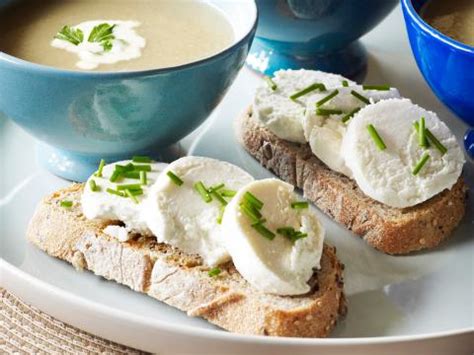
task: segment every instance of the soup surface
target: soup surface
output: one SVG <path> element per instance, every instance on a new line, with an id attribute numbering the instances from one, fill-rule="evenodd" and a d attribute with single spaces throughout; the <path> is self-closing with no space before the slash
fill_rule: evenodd
<path id="1" fill-rule="evenodd" d="M 137 35 L 143 38 L 146 44 L 139 49 L 139 55 L 110 64 L 102 63 L 94 70 L 107 71 L 139 70 L 169 67 L 191 62 L 214 54 L 231 44 L 234 38 L 233 29 L 222 13 L 211 6 L 195 0 L 43 0 L 40 7 L 38 0 L 24 0 L 0 10 L 0 50 L 16 57 L 36 63 L 65 69 L 80 70 L 78 54 L 58 47 L 58 39 L 54 40 L 56 45 L 52 45 L 53 39 L 65 25 L 74 26 L 84 23 L 95 23 L 90 21 L 118 23 L 139 23 L 133 29 Z M 108 53 L 103 52 L 109 56 L 118 48 L 107 48 Z M 88 33 L 84 33 L 83 43 L 87 43 Z"/>
<path id="2" fill-rule="evenodd" d="M 444 34 L 458 41 L 471 46 L 474 46 L 474 0 L 431 0 L 424 5 L 420 13 L 423 18 L 432 26 Z"/>

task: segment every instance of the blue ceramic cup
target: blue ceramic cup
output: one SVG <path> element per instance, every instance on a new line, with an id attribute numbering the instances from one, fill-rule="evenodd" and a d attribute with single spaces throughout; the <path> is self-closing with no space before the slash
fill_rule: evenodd
<path id="1" fill-rule="evenodd" d="M 415 59 L 422 74 L 429 85 L 438 98 L 459 117 L 465 121 L 469 126 L 474 128 L 474 48 L 456 41 L 446 36 L 429 25 L 420 17 L 419 11 L 428 0 L 401 0 L 408 36 Z M 465 147 L 469 154 L 474 158 L 474 132 L 472 128 L 465 135 Z"/>
<path id="2" fill-rule="evenodd" d="M 233 27 L 235 39 L 231 45 L 213 56 L 187 64 L 163 69 L 123 72 L 84 72 L 58 69 L 28 62 L 0 52 L 0 114 L 9 118 L 41 141 L 39 154 L 40 162 L 55 174 L 72 180 L 83 181 L 95 170 L 101 157 L 110 162 L 139 154 L 159 156 L 160 149 L 178 141 L 196 128 L 206 119 L 222 98 L 245 62 L 255 32 L 257 20 L 257 7 L 253 1 L 244 0 L 230 1 L 211 0 L 207 2 L 223 13 Z M 0 12 L 6 3 L 0 0 Z"/>
<path id="3" fill-rule="evenodd" d="M 397 4 L 399 0 L 256 0 L 259 12 L 259 23 L 255 40 L 250 53 L 247 63 L 250 67 L 267 75 L 271 75 L 278 69 L 317 69 L 329 72 L 338 73 L 351 78 L 361 78 L 364 74 L 367 61 L 366 51 L 358 40 L 362 36 L 368 32 L 384 19 Z"/>

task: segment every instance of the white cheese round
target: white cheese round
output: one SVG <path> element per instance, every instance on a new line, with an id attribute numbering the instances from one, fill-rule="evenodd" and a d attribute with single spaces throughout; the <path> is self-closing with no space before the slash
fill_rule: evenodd
<path id="1" fill-rule="evenodd" d="M 307 102 L 319 91 L 316 90 L 311 92 L 294 100 L 289 99 L 291 95 L 315 83 L 321 83 L 325 85 L 327 90 L 326 96 L 330 90 L 342 86 L 342 81 L 347 80 L 350 85 L 355 85 L 355 83 L 339 75 L 316 71 L 300 69 L 301 70 L 282 70 L 275 72 L 273 80 L 277 85 L 277 89 L 273 90 L 264 82 L 256 90 L 253 105 L 253 113 L 260 123 L 277 136 L 286 140 L 299 143 L 304 143 L 306 142 L 303 130 L 303 121 Z"/>
<path id="2" fill-rule="evenodd" d="M 128 232 L 133 233 L 139 233 L 143 235 L 150 235 L 152 234 L 148 228 L 141 209 L 143 201 L 147 197 L 152 184 L 155 182 L 161 172 L 166 168 L 167 164 L 154 162 L 150 164 L 152 169 L 147 175 L 148 185 L 142 185 L 143 194 L 136 197 L 139 202 L 138 204 L 128 197 L 122 197 L 107 192 L 106 188 L 116 189 L 118 185 L 129 184 L 138 184 L 140 180 L 128 178 L 122 178 L 113 183 L 109 180 L 117 164 L 126 165 L 132 161 L 129 160 L 125 161 L 121 161 L 106 165 L 103 167 L 102 178 L 92 175 L 85 184 L 81 199 L 81 203 L 84 216 L 89 219 L 119 220 L 124 223 Z M 92 191 L 90 184 L 90 180 L 94 180 L 100 191 Z M 139 165 L 143 165 L 140 163 L 133 163 Z"/>
<path id="3" fill-rule="evenodd" d="M 342 87 L 338 88 L 338 94 L 329 101 L 319 107 L 323 109 L 337 109 L 343 111 L 343 114 L 317 115 L 316 103 L 328 95 L 328 92 L 314 94 L 307 102 L 307 106 L 303 122 L 304 134 L 314 154 L 331 169 L 352 178 L 351 170 L 346 166 L 344 157 L 341 153 L 341 145 L 348 121 L 342 122 L 343 117 L 354 109 L 363 107 L 367 105 L 350 93 L 353 91 L 360 93 L 372 103 L 374 103 L 384 99 L 400 97 L 398 90 L 394 88 L 387 90 L 364 90 L 362 86 L 356 85 L 357 86 Z"/>
<path id="4" fill-rule="evenodd" d="M 188 156 L 177 160 L 169 165 L 153 186 L 144 211 L 148 225 L 159 241 L 172 245 L 187 253 L 200 255 L 206 264 L 212 266 L 229 260 L 229 256 L 224 245 L 224 239 L 229 237 L 228 232 L 223 232 L 218 220 L 222 212 L 220 202 L 215 198 L 207 204 L 193 186 L 200 181 L 208 188 L 222 183 L 226 184 L 224 189 L 237 190 L 253 180 L 252 176 L 235 165 L 209 158 Z M 183 184 L 179 186 L 171 180 L 167 173 L 171 171 L 182 180 Z"/>
<path id="5" fill-rule="evenodd" d="M 291 203 L 301 199 L 293 192 L 294 186 L 277 179 L 265 179 L 252 182 L 241 189 L 227 207 L 224 214 L 222 225 L 225 232 L 225 244 L 239 273 L 254 287 L 266 293 L 282 295 L 295 295 L 307 293 L 311 290 L 308 282 L 315 270 L 320 267 L 324 236 L 324 230 L 311 206 L 305 209 L 291 209 Z M 240 205 L 246 192 L 250 192 L 262 202 L 261 214 L 265 220 L 264 226 L 276 234 L 272 241 L 266 238 L 256 231 L 251 225 L 251 219 L 241 211 Z M 276 232 L 277 228 L 290 227 L 307 234 L 307 237 L 299 239 L 294 242 Z"/>
<path id="6" fill-rule="evenodd" d="M 409 99 L 388 99 L 363 108 L 349 123 L 341 148 L 347 165 L 351 170 L 358 185 L 365 194 L 378 201 L 392 207 L 402 208 L 416 205 L 453 186 L 460 176 L 465 159 L 455 137 L 435 113 L 426 110 L 414 104 Z M 428 149 L 420 147 L 417 134 L 413 126 L 415 121 L 419 121 L 421 117 L 425 117 L 426 127 L 448 150 L 443 156 L 432 143 Z M 367 129 L 368 124 L 373 125 L 386 145 L 386 149 L 382 151 L 375 144 Z M 417 175 L 413 175 L 413 169 L 426 152 L 430 157 Z"/>

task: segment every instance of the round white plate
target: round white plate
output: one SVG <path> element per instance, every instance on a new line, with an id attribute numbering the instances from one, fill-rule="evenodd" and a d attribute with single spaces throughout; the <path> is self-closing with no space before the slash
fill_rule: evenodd
<path id="1" fill-rule="evenodd" d="M 474 317 L 473 302 L 474 209 L 471 202 L 466 217 L 449 242 L 435 250 L 408 256 L 392 257 L 377 252 L 325 216 L 320 215 L 327 228 L 327 241 L 337 246 L 339 256 L 346 265 L 345 277 L 349 303 L 348 317 L 340 323 L 330 339 L 297 339 L 245 336 L 227 333 L 200 319 L 188 317 L 183 313 L 145 296 L 86 272 L 78 273 L 70 265 L 47 256 L 27 243 L 24 237 L 26 227 L 36 205 L 44 195 L 69 184 L 40 169 L 35 163 L 33 138 L 0 117 L 0 273 L 0 284 L 30 303 L 59 319 L 102 337 L 145 350 L 162 353 L 247 353 L 297 354 L 321 351 L 358 354 L 411 351 L 419 353 L 469 353 L 474 350 L 472 342 Z M 411 56 L 408 46 L 399 8 L 381 26 L 364 39 L 370 53 L 369 70 L 366 82 L 377 84 L 388 83 L 399 88 L 401 93 L 423 106 L 439 113 L 460 139 L 466 128 L 436 100 L 422 79 Z M 232 122 L 251 100 L 253 90 L 260 78 L 244 68 L 224 100 L 203 128 L 184 141 L 183 146 L 190 154 L 210 156 L 233 162 L 258 177 L 271 175 L 240 148 L 233 134 Z M 473 189 L 474 166 L 467 163 L 464 175 Z"/>

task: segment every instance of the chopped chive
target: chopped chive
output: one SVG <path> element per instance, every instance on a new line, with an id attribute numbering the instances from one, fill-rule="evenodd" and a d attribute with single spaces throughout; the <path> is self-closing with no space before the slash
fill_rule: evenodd
<path id="1" fill-rule="evenodd" d="M 209 193 L 210 195 L 218 201 L 224 206 L 226 206 L 228 204 L 226 200 L 219 194 L 220 193 L 214 190 L 211 190 Z"/>
<path id="2" fill-rule="evenodd" d="M 236 192 L 235 190 L 225 189 L 221 191 L 220 192 L 221 196 L 226 197 L 231 197 L 235 196 Z"/>
<path id="3" fill-rule="evenodd" d="M 134 203 L 138 204 L 139 202 L 139 201 L 136 196 L 136 195 L 133 194 L 129 189 L 125 189 L 125 191 L 126 195 L 134 201 Z"/>
<path id="4" fill-rule="evenodd" d="M 294 201 L 296 202 L 292 202 L 290 206 L 294 209 L 305 209 L 309 207 L 309 203 L 305 201 Z"/>
<path id="5" fill-rule="evenodd" d="M 143 195 L 143 189 L 139 188 L 141 189 L 129 189 L 130 193 L 135 196 Z"/>
<path id="6" fill-rule="evenodd" d="M 148 181 L 147 180 L 147 172 L 145 171 L 141 171 L 139 172 L 140 180 L 141 185 L 147 185 Z"/>
<path id="7" fill-rule="evenodd" d="M 171 170 L 166 173 L 166 175 L 178 186 L 180 186 L 185 182 L 180 178 L 174 173 Z"/>
<path id="8" fill-rule="evenodd" d="M 332 99 L 333 98 L 338 95 L 339 91 L 336 89 L 328 95 L 317 102 L 316 103 L 316 107 L 320 107 L 321 106 Z"/>
<path id="9" fill-rule="evenodd" d="M 386 91 L 390 90 L 390 86 L 388 85 L 363 85 L 363 90 L 371 90 Z"/>
<path id="10" fill-rule="evenodd" d="M 221 206 L 219 212 L 219 214 L 216 221 L 217 221 L 218 224 L 221 224 L 222 222 L 223 215 L 225 210 L 225 207 L 223 206 Z"/>
<path id="11" fill-rule="evenodd" d="M 89 180 L 89 184 L 91 191 L 95 192 L 100 191 L 99 185 L 98 187 L 94 179 L 90 179 L 92 180 Z"/>
<path id="12" fill-rule="evenodd" d="M 319 83 L 315 83 L 313 84 L 312 84 L 303 89 L 292 94 L 290 97 L 291 100 L 295 100 L 300 97 L 305 95 L 315 90 L 324 91 L 326 90 L 325 86 L 323 84 Z"/>
<path id="13" fill-rule="evenodd" d="M 307 237 L 308 235 L 307 233 L 303 233 L 299 231 L 298 231 L 290 237 L 293 242 L 298 241 L 296 240 L 301 239 Z"/>
<path id="14" fill-rule="evenodd" d="M 261 235 L 266 238 L 270 240 L 273 240 L 276 235 L 262 224 L 260 223 L 256 223 L 258 224 L 252 224 L 251 226 Z"/>
<path id="15" fill-rule="evenodd" d="M 248 191 L 246 191 L 243 197 L 245 201 L 255 207 L 259 210 L 264 206 L 263 202 L 258 199 L 258 198 Z"/>
<path id="16" fill-rule="evenodd" d="M 361 110 L 361 108 L 359 107 L 352 110 L 341 118 L 342 122 L 345 123 L 351 119 L 355 114 Z"/>
<path id="17" fill-rule="evenodd" d="M 120 176 L 121 176 L 121 172 L 117 170 L 114 170 L 114 171 L 111 176 L 110 175 L 109 181 L 113 182 L 117 181 Z"/>
<path id="18" fill-rule="evenodd" d="M 136 171 L 145 171 L 149 172 L 153 169 L 151 169 L 151 165 L 138 165 L 132 164 L 133 170 Z"/>
<path id="19" fill-rule="evenodd" d="M 140 163 L 151 163 L 152 161 L 152 159 L 150 157 L 146 156 L 133 156 L 132 159 L 133 162 Z"/>
<path id="20" fill-rule="evenodd" d="M 413 124 L 414 127 L 418 138 L 419 135 L 419 122 L 417 121 L 416 120 Z M 426 144 L 427 144 L 425 148 L 429 148 L 430 144 L 428 140 L 427 139 Z M 425 130 L 426 131 L 426 127 Z M 426 134 L 426 132 L 424 133 Z"/>
<path id="21" fill-rule="evenodd" d="M 272 91 L 275 91 L 277 88 L 277 84 L 268 76 L 264 76 L 264 79 L 268 86 Z"/>
<path id="22" fill-rule="evenodd" d="M 316 111 L 316 115 L 322 116 L 326 116 L 336 114 L 343 114 L 343 111 L 338 109 L 327 109 L 317 108 Z"/>
<path id="23" fill-rule="evenodd" d="M 429 129 L 426 129 L 426 135 L 430 142 L 440 151 L 441 155 L 444 155 L 447 151 L 448 150 L 432 133 Z"/>
<path id="24" fill-rule="evenodd" d="M 141 189 L 142 184 L 126 184 L 122 185 L 118 185 L 116 189 L 120 191 L 121 190 L 132 190 Z"/>
<path id="25" fill-rule="evenodd" d="M 126 197 L 125 193 L 123 191 L 119 191 L 111 188 L 107 188 L 106 191 L 107 192 L 111 194 L 112 194 L 122 197 Z"/>
<path id="26" fill-rule="evenodd" d="M 221 269 L 217 267 L 213 268 L 208 271 L 208 275 L 211 277 L 215 277 L 219 275 L 221 273 Z"/>
<path id="27" fill-rule="evenodd" d="M 293 227 L 281 227 L 276 229 L 277 233 L 286 236 L 288 236 L 294 233 L 295 231 Z"/>
<path id="28" fill-rule="evenodd" d="M 129 172 L 134 170 L 133 164 L 132 163 L 128 163 L 128 164 L 124 166 L 125 165 L 116 164 L 115 167 L 115 171 L 117 171 L 121 173 Z"/>
<path id="29" fill-rule="evenodd" d="M 240 205 L 240 210 L 252 220 L 252 222 L 259 222 L 262 216 L 259 211 L 253 208 L 247 204 L 243 203 L 241 204 Z"/>
<path id="30" fill-rule="evenodd" d="M 133 179 L 139 179 L 140 177 L 139 173 L 141 172 L 135 171 L 129 171 L 121 174 L 123 177 Z"/>
<path id="31" fill-rule="evenodd" d="M 419 121 L 418 137 L 419 145 L 421 147 L 425 147 L 426 149 L 428 145 L 427 142 L 426 132 L 425 119 L 424 117 L 421 117 Z"/>
<path id="32" fill-rule="evenodd" d="M 377 147 L 381 150 L 385 150 L 386 148 L 386 146 L 382 139 L 375 128 L 372 124 L 367 125 L 367 129 L 369 133 Z"/>
<path id="33" fill-rule="evenodd" d="M 277 229 L 277 233 L 282 235 L 291 241 L 294 242 L 297 240 L 308 236 L 308 234 L 307 233 L 303 233 L 300 231 L 295 230 L 293 227 L 281 227 Z"/>
<path id="34" fill-rule="evenodd" d="M 213 191 L 217 191 L 224 187 L 225 185 L 224 183 L 220 183 L 222 184 L 215 185 L 211 187 L 210 188 L 209 190 Z"/>
<path id="35" fill-rule="evenodd" d="M 368 105 L 369 103 L 370 105 L 370 101 L 365 97 L 357 92 L 353 90 L 351 90 L 351 95 L 352 95 L 358 99 L 362 102 Z"/>
<path id="36" fill-rule="evenodd" d="M 96 171 L 95 176 L 99 177 L 103 177 L 102 176 L 103 169 L 105 165 L 105 160 L 103 159 L 101 159 L 99 165 L 97 172 Z"/>
<path id="37" fill-rule="evenodd" d="M 68 200 L 64 200 L 60 201 L 60 206 L 65 208 L 69 208 L 73 206 L 73 202 Z"/>
<path id="38" fill-rule="evenodd" d="M 348 87 L 349 85 L 348 81 L 347 80 L 343 80 L 342 82 L 342 86 L 344 87 Z"/>
<path id="39" fill-rule="evenodd" d="M 251 225 L 262 224 L 266 223 L 268 221 L 264 218 L 261 219 L 256 222 L 252 222 Z"/>
<path id="40" fill-rule="evenodd" d="M 199 193 L 204 202 L 208 203 L 212 201 L 212 197 L 209 195 L 208 191 L 202 181 L 199 181 L 194 184 L 194 186 L 195 190 Z"/>
<path id="41" fill-rule="evenodd" d="M 431 156 L 427 153 L 425 153 L 422 157 L 417 163 L 413 169 L 412 172 L 413 175 L 417 175 L 419 172 L 423 167 L 426 163 L 430 157 Z"/>

